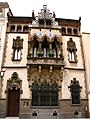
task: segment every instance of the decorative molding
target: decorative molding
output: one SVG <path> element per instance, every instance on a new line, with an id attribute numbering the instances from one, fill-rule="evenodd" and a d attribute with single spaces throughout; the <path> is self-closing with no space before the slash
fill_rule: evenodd
<path id="1" fill-rule="evenodd" d="M 17 36 L 15 40 L 13 37 L 13 44 L 12 48 L 15 49 L 23 49 L 23 39 L 20 39 L 20 36 Z"/>
<path id="2" fill-rule="evenodd" d="M 27 68 L 27 66 L 16 66 L 12 65 L 14 66 L 2 66 L 2 68 Z M 16 60 L 16 62 L 17 62 L 17 61 Z"/>
<path id="3" fill-rule="evenodd" d="M 17 91 L 17 89 L 20 89 L 20 93 L 22 93 L 21 87 L 22 83 L 21 85 L 22 82 L 19 78 L 17 72 L 14 72 L 9 80 L 7 80 L 7 88 L 5 92 L 7 93 L 9 88 L 11 91 L 14 87 Z"/>
<path id="4" fill-rule="evenodd" d="M 70 89 L 72 100 L 72 104 L 76 105 L 79 104 L 80 104 L 80 94 L 82 87 L 81 85 L 80 87 L 79 81 L 76 80 L 76 78 L 73 78 L 73 80 L 71 80 L 71 82 L 70 86 L 67 87 Z"/>
<path id="5" fill-rule="evenodd" d="M 72 40 L 72 38 L 70 38 L 70 39 L 67 43 L 67 50 L 71 52 L 72 51 L 77 51 L 75 42 Z"/>
<path id="6" fill-rule="evenodd" d="M 73 70 L 78 70 L 85 71 L 85 68 L 72 68 L 64 67 L 64 69 Z"/>

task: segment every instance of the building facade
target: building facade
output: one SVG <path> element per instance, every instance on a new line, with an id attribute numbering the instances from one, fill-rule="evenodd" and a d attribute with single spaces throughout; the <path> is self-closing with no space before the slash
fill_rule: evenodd
<path id="1" fill-rule="evenodd" d="M 56 18 L 55 12 L 52 13 L 51 14 L 46 5 L 43 5 L 43 7 L 36 17 L 34 11 L 32 11 L 32 17 L 22 17 L 8 16 L 8 22 L 5 41 L 4 52 L 3 56 L 2 69 L 4 72 L 2 79 L 2 89 L 0 103 L 2 107 L 0 111 L 0 115 L 4 117 L 18 117 L 26 119 L 27 118 L 31 119 L 35 117 L 40 119 L 44 119 L 48 118 L 51 119 L 57 116 L 59 118 L 73 117 L 77 116 L 82 117 L 88 117 L 88 103 L 87 86 L 87 82 L 85 72 L 84 56 L 83 55 L 81 37 L 80 29 L 81 25 L 81 17 L 77 20 L 69 19 Z"/>
<path id="2" fill-rule="evenodd" d="M 89 67 L 90 61 L 89 51 L 90 45 L 90 33 L 87 33 L 83 32 L 82 35 L 82 40 L 83 50 L 84 56 L 85 68 L 86 73 L 85 71 L 86 74 L 84 75 L 86 75 L 87 83 L 87 91 L 88 97 L 89 103 L 88 101 L 89 109 L 89 113 L 90 111 L 90 65 Z"/>
<path id="3" fill-rule="evenodd" d="M 8 20 L 8 15 L 12 16 L 12 13 L 9 7 L 8 3 L 0 2 L 0 73 L 1 79 L 3 75 L 3 72 L 1 68 L 3 58 L 4 46 L 5 42 L 6 32 Z M 2 87 L 1 84 L 2 86 L 1 81 L 2 79 L 0 81 L 0 99 L 1 97 L 1 93 Z"/>

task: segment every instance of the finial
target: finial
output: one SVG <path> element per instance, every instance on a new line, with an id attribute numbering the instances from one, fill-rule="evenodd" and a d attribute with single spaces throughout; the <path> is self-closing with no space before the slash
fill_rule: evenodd
<path id="1" fill-rule="evenodd" d="M 54 10 L 53 13 L 53 18 L 57 17 L 56 16 Z"/>
<path id="2" fill-rule="evenodd" d="M 34 10 L 32 10 L 32 17 L 35 17 Z"/>

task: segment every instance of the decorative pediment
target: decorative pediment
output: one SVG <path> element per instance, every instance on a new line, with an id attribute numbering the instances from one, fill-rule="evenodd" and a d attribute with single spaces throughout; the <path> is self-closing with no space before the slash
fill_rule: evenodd
<path id="1" fill-rule="evenodd" d="M 19 79 L 17 72 L 14 72 L 9 80 L 7 80 L 7 87 L 6 91 L 7 93 L 8 89 L 12 90 L 14 87 L 17 91 L 17 89 L 20 89 L 21 94 L 22 93 L 21 86 L 22 81 Z"/>
<path id="2" fill-rule="evenodd" d="M 22 49 L 23 47 L 23 39 L 20 38 L 20 36 L 17 36 L 15 40 L 13 37 L 13 44 L 12 48 L 15 49 Z"/>
<path id="3" fill-rule="evenodd" d="M 80 82 L 75 79 L 77 78 L 73 78 L 73 80 L 71 80 L 71 82 L 70 86 L 67 87 L 70 88 L 71 95 L 72 94 L 74 93 L 77 94 L 81 92 L 81 88 L 82 88 L 79 83 Z"/>
<path id="4" fill-rule="evenodd" d="M 67 50 L 70 51 L 77 51 L 75 42 L 72 40 L 72 38 L 70 38 L 70 39 L 67 43 Z"/>

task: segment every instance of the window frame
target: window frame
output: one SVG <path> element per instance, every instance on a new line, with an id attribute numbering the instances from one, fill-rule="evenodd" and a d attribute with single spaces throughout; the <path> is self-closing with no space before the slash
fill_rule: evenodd
<path id="1" fill-rule="evenodd" d="M 17 48 L 19 49 L 15 48 L 13 51 L 13 61 L 20 61 L 21 59 L 21 49 Z"/>

